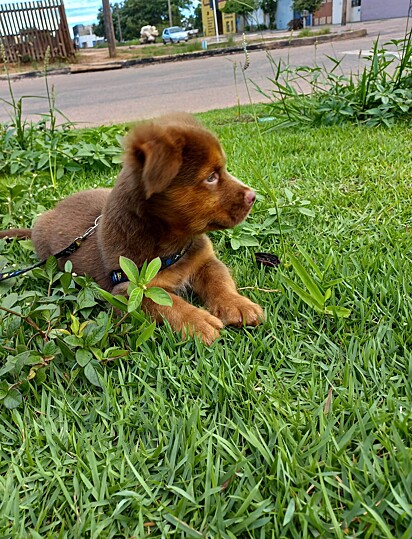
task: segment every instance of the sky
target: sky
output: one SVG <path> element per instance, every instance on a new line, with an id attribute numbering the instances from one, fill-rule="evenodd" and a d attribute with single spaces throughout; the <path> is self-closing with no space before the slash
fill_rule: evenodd
<path id="1" fill-rule="evenodd" d="M 69 27 L 79 23 L 88 24 L 92 24 L 97 22 L 97 13 L 102 4 L 101 0 L 64 0 L 65 7 L 68 20 Z M 198 0 L 192 3 L 197 4 Z M 0 0 L 1 4 L 3 0 Z"/>
<path id="2" fill-rule="evenodd" d="M 102 0 L 64 0 L 64 2 L 69 28 L 77 24 L 86 24 L 84 25 L 92 24 L 97 22 L 97 15 L 99 7 L 102 7 Z M 21 4 L 23 0 L 0 0 L 0 5 L 5 4 Z"/>
<path id="3" fill-rule="evenodd" d="M 97 22 L 97 14 L 100 7 L 102 7 L 102 3 L 101 0 L 65 0 L 64 4 L 65 4 L 66 13 L 69 27 L 78 24 L 86 24 L 84 25 L 92 24 Z"/>

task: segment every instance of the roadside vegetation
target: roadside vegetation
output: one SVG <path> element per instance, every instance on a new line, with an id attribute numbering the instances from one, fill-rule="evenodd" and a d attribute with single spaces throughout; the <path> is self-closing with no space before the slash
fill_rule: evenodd
<path id="1" fill-rule="evenodd" d="M 159 36 L 157 44 L 147 45 L 140 45 L 139 40 L 135 39 L 117 44 L 117 55 L 115 60 L 119 61 L 172 55 L 172 56 L 204 50 L 203 39 L 202 37 L 192 39 L 187 42 L 163 45 Z M 73 63 L 81 65 L 91 63 L 99 63 L 110 61 L 109 55 L 105 56 L 105 51 L 109 51 L 107 43 L 103 43 L 94 48 L 86 49 L 77 51 L 75 59 Z M 217 43 L 213 41 L 208 41 L 207 46 L 207 50 L 226 49 L 238 46 L 240 51 L 243 46 L 243 37 L 239 35 L 233 36 L 220 36 L 220 41 Z M 9 73 L 14 73 L 32 71 L 43 71 L 43 66 L 37 62 L 19 63 L 7 66 Z M 296 32 L 291 31 L 288 37 L 290 39 L 296 39 L 306 37 L 314 37 L 322 35 L 330 34 L 330 28 L 325 27 L 319 30 L 312 30 L 306 29 Z M 246 34 L 247 41 L 249 45 L 253 44 L 277 41 L 285 39 L 284 35 L 279 37 L 273 36 L 267 37 L 264 33 L 260 33 L 257 37 L 250 37 Z M 55 70 L 67 67 L 71 61 L 62 60 L 58 62 L 54 61 L 48 65 L 49 72 Z M 5 63 L 0 60 L 0 69 L 5 67 Z"/>
<path id="2" fill-rule="evenodd" d="M 369 63 L 361 73 L 347 76 L 340 71 L 340 61 L 330 58 L 333 62 L 333 70 L 328 70 L 319 64 L 313 67 L 303 66 L 293 67 L 281 62 L 277 64 L 269 58 L 272 68 L 271 81 L 273 85 L 271 93 L 264 93 L 271 103 L 277 119 L 275 127 L 283 127 L 299 125 L 313 126 L 328 125 L 342 125 L 351 122 L 358 122 L 371 127 L 378 125 L 392 126 L 397 120 L 410 120 L 412 113 L 412 30 L 408 30 L 403 39 L 395 40 L 382 44 L 377 40 L 368 58 Z"/>
<path id="3" fill-rule="evenodd" d="M 250 218 L 238 228 L 211 235 L 219 256 L 230 266 L 241 290 L 266 310 L 267 321 L 259 328 L 226 329 L 210 348 L 193 339 L 182 340 L 166 326 L 155 327 L 138 312 L 117 318 L 90 279 L 58 271 L 54 259 L 31 273 L 0 284 L 0 536 L 15 538 L 141 537 L 301 538 L 409 538 L 412 533 L 412 360 L 411 207 L 410 106 L 400 113 L 394 96 L 399 88 L 409 92 L 411 77 L 410 55 L 399 77 L 389 64 L 377 70 L 388 84 L 377 103 L 374 56 L 369 70 L 343 88 L 343 81 L 305 98 L 291 91 L 267 106 L 240 107 L 198 115 L 222 139 L 231 172 L 258 190 L 258 200 Z M 21 116 L 22 104 L 10 97 L 11 121 L 0 127 L 0 228 L 30 226 L 35 216 L 72 192 L 92 187 L 113 185 L 118 171 L 121 139 L 128 126 L 77 130 L 57 111 L 51 88 L 49 95 L 50 112 L 37 124 L 27 125 Z M 360 88 L 374 89 L 373 108 L 396 104 L 380 116 L 391 121 L 368 122 L 371 112 L 348 117 L 346 121 L 310 120 L 307 111 L 323 108 L 322 95 L 341 103 L 355 103 Z M 23 268 L 36 262 L 30 241 L 0 241 L 0 267 Z M 281 261 L 278 267 L 259 266 L 255 259 L 255 252 L 275 253 Z M 274 93 L 279 92 L 279 78 L 274 78 Z M 401 50 L 410 50 L 410 36 Z"/>
<path id="4" fill-rule="evenodd" d="M 144 58 L 170 55 L 174 55 L 193 52 L 202 50 L 202 38 L 197 38 L 186 42 L 176 43 L 164 45 L 162 44 L 141 46 L 136 44 L 137 45 L 122 46 L 118 48 L 122 55 L 127 55 L 131 58 Z M 232 36 L 229 39 L 215 43 L 208 43 L 207 48 L 210 49 L 226 48 L 235 46 L 237 44 Z"/>
<path id="5" fill-rule="evenodd" d="M 314 30 L 310 28 L 306 28 L 301 30 L 298 34 L 297 37 L 311 37 L 330 34 L 330 29 L 329 27 L 325 27 L 319 30 Z"/>

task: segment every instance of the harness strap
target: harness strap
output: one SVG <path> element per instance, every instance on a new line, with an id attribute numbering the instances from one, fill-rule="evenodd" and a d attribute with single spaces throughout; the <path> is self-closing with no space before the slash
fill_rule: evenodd
<path id="1" fill-rule="evenodd" d="M 74 253 L 80 246 L 83 240 L 93 234 L 98 225 L 99 220 L 101 215 L 94 220 L 94 225 L 87 229 L 83 235 L 78 237 L 68 246 L 62 250 L 57 253 L 53 255 L 56 259 L 66 257 Z M 0 282 L 26 273 L 34 269 L 43 265 L 48 261 L 45 259 L 27 268 L 19 270 L 0 273 Z"/>
<path id="2" fill-rule="evenodd" d="M 71 255 L 80 247 L 83 241 L 92 234 L 94 233 L 99 223 L 101 216 L 100 214 L 95 220 L 93 225 L 85 231 L 84 235 L 77 237 L 69 246 L 51 256 L 53 256 L 58 259 Z M 192 240 L 182 250 L 166 257 L 161 257 L 161 267 L 159 271 L 166 269 L 180 260 L 186 253 L 192 245 Z M 18 270 L 0 273 L 0 282 L 26 273 L 45 264 L 48 260 L 45 259 L 27 268 Z M 119 269 L 111 272 L 110 277 L 112 284 L 115 285 L 129 280 L 123 270 Z"/>
<path id="3" fill-rule="evenodd" d="M 187 245 L 180 251 L 169 256 L 160 258 L 161 262 L 161 266 L 159 271 L 166 269 L 174 264 L 180 260 L 186 253 L 192 245 L 192 241 Z M 116 285 L 127 281 L 128 283 L 129 279 L 122 269 L 113 270 L 110 274 L 110 278 L 113 285 Z"/>

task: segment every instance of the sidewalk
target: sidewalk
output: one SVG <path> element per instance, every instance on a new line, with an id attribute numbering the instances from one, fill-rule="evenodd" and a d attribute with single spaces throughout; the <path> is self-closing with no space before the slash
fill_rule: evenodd
<path id="1" fill-rule="evenodd" d="M 330 33 L 311 37 L 297 37 L 299 31 L 273 31 L 269 30 L 246 34 L 247 50 L 251 52 L 264 49 L 269 50 L 280 48 L 306 46 L 316 43 L 354 39 L 367 35 L 391 39 L 404 36 L 407 22 L 406 18 L 350 23 L 345 26 L 337 25 L 325 25 L 330 29 Z M 107 49 L 89 49 L 79 52 L 83 57 L 80 62 L 63 68 L 49 70 L 47 75 L 58 74 L 76 74 L 88 72 L 120 69 L 135 66 L 143 66 L 152 64 L 196 59 L 206 56 L 236 54 L 243 51 L 242 34 L 237 34 L 231 37 L 235 40 L 235 45 L 227 46 L 226 36 L 219 36 L 219 42 L 216 37 L 198 38 L 198 41 L 205 41 L 209 44 L 222 43 L 222 47 L 178 54 L 165 54 L 160 56 L 133 58 L 125 59 L 124 56 L 130 57 L 130 48 L 118 47 L 119 58 L 113 59 L 109 58 Z M 44 76 L 44 70 L 11 73 L 7 76 L 13 79 Z M 315 33 L 325 27 L 318 26 L 307 28 Z M 167 53 L 167 48 L 162 44 L 157 45 L 163 48 Z M 88 55 L 91 61 L 82 62 Z M 1 75 L 0 80 L 8 77 Z M 142 45 L 135 48 L 146 47 Z"/>

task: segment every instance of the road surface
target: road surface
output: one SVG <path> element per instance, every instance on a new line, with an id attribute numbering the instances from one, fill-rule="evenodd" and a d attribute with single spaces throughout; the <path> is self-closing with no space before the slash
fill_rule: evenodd
<path id="1" fill-rule="evenodd" d="M 56 106 L 72 121 L 81 126 L 93 126 L 138 120 L 173 111 L 199 112 L 236 105 L 249 103 L 249 93 L 254 103 L 266 101 L 264 97 L 256 90 L 255 85 L 267 91 L 271 86 L 269 79 L 273 74 L 273 63 L 281 60 L 293 66 L 323 64 L 329 69 L 333 65 L 326 55 L 342 60 L 342 68 L 345 73 L 355 72 L 367 62 L 359 52 L 369 51 L 379 34 L 382 43 L 394 39 L 400 39 L 405 35 L 406 19 L 394 19 L 386 21 L 352 24 L 351 29 L 367 28 L 368 35 L 360 39 L 270 51 L 271 61 L 265 51 L 254 51 L 250 53 L 250 66 L 245 74 L 247 80 L 245 84 L 240 66 L 244 64 L 244 54 L 215 56 L 198 59 L 109 71 L 49 76 L 49 85 L 53 85 L 56 98 Z M 35 120 L 43 113 L 47 113 L 48 107 L 44 77 L 11 81 L 12 90 L 16 100 L 23 96 L 40 96 L 23 99 L 23 114 L 26 119 Z M 0 101 L 0 122 L 7 122 L 10 114 L 10 106 Z M 1 80 L 0 85 L 0 99 L 10 100 L 7 81 Z"/>

